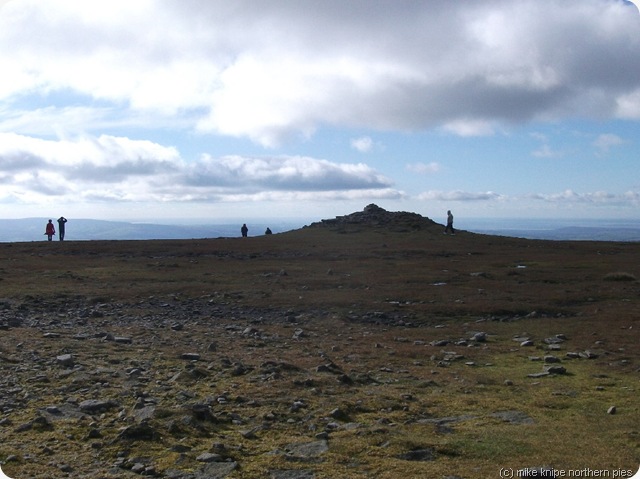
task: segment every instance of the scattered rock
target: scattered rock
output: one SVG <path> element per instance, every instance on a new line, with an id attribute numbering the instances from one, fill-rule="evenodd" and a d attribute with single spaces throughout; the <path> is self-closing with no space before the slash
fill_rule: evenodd
<path id="1" fill-rule="evenodd" d="M 430 448 L 426 448 L 422 449 L 418 449 L 403 453 L 396 456 L 399 459 L 410 461 L 417 461 L 422 462 L 427 461 L 431 461 L 435 460 L 435 453 L 434 449 Z"/>
<path id="2" fill-rule="evenodd" d="M 75 362 L 72 354 L 65 354 L 57 356 L 56 360 L 59 365 L 66 368 L 71 368 L 73 367 Z"/>
<path id="3" fill-rule="evenodd" d="M 566 374 L 566 368 L 562 366 L 553 364 L 554 365 L 549 365 L 545 364 L 544 369 L 544 370 L 550 374 L 555 375 Z"/>
<path id="4" fill-rule="evenodd" d="M 487 340 L 487 333 L 485 332 L 476 332 L 470 339 L 476 342 L 486 342 Z"/>
<path id="5" fill-rule="evenodd" d="M 83 411 L 91 414 L 103 412 L 107 411 L 119 406 L 115 401 L 109 400 L 98 400 L 92 399 L 83 401 L 79 404 L 79 408 Z"/>
<path id="6" fill-rule="evenodd" d="M 195 459 L 199 462 L 207 463 L 216 462 L 221 462 L 224 460 L 222 456 L 218 454 L 214 453 L 207 453 L 209 452 L 201 454 Z"/>
<path id="7" fill-rule="evenodd" d="M 302 443 L 292 443 L 285 446 L 286 456 L 287 459 L 305 462 L 306 460 L 318 457 L 325 453 L 329 450 L 328 443 L 326 440 L 317 440 L 317 441 Z"/>
<path id="8" fill-rule="evenodd" d="M 582 352 L 577 353 L 580 358 L 587 359 L 596 359 L 600 356 L 599 355 L 589 350 L 586 350 Z"/>
<path id="9" fill-rule="evenodd" d="M 316 477 L 315 473 L 310 470 L 273 470 L 269 471 L 270 479 L 315 479 Z"/>
<path id="10" fill-rule="evenodd" d="M 185 360 L 192 361 L 196 361 L 200 360 L 200 354 L 196 353 L 182 353 L 180 356 L 180 358 Z"/>
<path id="11" fill-rule="evenodd" d="M 527 424 L 533 424 L 534 420 L 526 414 L 520 411 L 502 411 L 491 414 L 491 416 L 502 420 L 511 424 L 520 424 L 518 425 Z"/>

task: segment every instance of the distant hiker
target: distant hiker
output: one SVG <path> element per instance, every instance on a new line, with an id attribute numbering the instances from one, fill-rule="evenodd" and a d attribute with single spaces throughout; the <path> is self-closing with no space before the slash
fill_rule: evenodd
<path id="1" fill-rule="evenodd" d="M 248 233 L 248 228 L 246 224 L 243 224 L 243 226 L 241 228 L 242 237 L 247 237 Z"/>
<path id="2" fill-rule="evenodd" d="M 52 238 L 55 234 L 55 229 L 51 219 L 49 219 L 47 225 L 46 224 L 46 229 L 44 234 L 48 236 L 48 241 L 52 241 Z"/>
<path id="3" fill-rule="evenodd" d="M 453 227 L 453 216 L 450 210 L 448 210 L 447 213 L 447 222 L 446 227 L 444 232 L 446 235 L 449 231 L 451 234 L 455 234 L 455 231 Z"/>
<path id="4" fill-rule="evenodd" d="M 271 235 L 272 233 L 271 229 L 268 227 L 267 226 L 265 233 L 265 235 Z"/>
<path id="5" fill-rule="evenodd" d="M 68 220 L 62 216 L 57 220 L 59 226 L 58 230 L 59 240 L 62 241 L 64 240 L 65 232 L 65 224 Z"/>

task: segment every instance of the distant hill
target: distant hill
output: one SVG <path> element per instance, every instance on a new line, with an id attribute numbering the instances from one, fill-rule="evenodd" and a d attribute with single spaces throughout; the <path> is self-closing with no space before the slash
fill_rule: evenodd
<path id="1" fill-rule="evenodd" d="M 520 220 L 509 222 L 487 219 L 474 221 L 462 219 L 456 226 L 462 231 L 466 230 L 474 233 L 530 239 L 602 241 L 622 241 L 629 242 L 640 241 L 640 225 L 639 221 L 613 222 L 608 223 L 593 221 L 585 226 L 563 226 L 550 220 Z M 67 224 L 65 239 L 69 241 L 104 240 L 196 239 L 240 236 L 240 226 L 244 221 L 229 220 L 229 224 L 170 225 L 151 222 L 110 221 L 89 219 L 71 219 Z M 262 236 L 268 226 L 275 234 L 300 228 L 306 224 L 312 227 L 343 227 L 347 225 L 366 225 L 384 228 L 395 231 L 437 230 L 445 226 L 416 213 L 406 212 L 391 212 L 371 203 L 361 211 L 309 224 L 302 220 L 270 219 L 246 220 L 249 227 L 249 236 Z M 3 219 L 0 231 L 0 242 L 20 242 L 45 241 L 44 231 L 47 218 L 27 218 L 23 219 Z"/>
<path id="2" fill-rule="evenodd" d="M 475 229 L 474 232 L 484 234 L 513 237 L 529 239 L 560 240 L 571 241 L 569 240 L 592 241 L 622 241 L 627 242 L 640 241 L 640 228 L 622 228 L 600 227 L 564 227 L 560 228 L 545 230 L 533 229 L 529 230 L 525 229 Z"/>
<path id="3" fill-rule="evenodd" d="M 84 240 L 138 240 L 161 239 L 191 239 L 225 237 L 235 237 L 240 235 L 240 224 L 190 225 L 169 225 L 146 223 L 139 223 L 85 219 L 69 219 L 66 228 L 65 240 L 71 241 Z M 1 221 L 3 226 L 0 230 L 0 242 L 16 242 L 45 241 L 44 230 L 48 219 L 40 218 L 28 218 L 26 219 L 6 219 Z M 250 236 L 263 234 L 268 225 L 250 224 Z M 283 231 L 275 226 L 270 226 L 274 233 Z M 54 224 L 57 230 L 58 225 L 54 219 Z"/>

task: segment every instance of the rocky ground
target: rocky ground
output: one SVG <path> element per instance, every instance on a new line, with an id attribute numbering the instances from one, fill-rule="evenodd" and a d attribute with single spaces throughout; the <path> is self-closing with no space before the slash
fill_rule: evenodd
<path id="1" fill-rule="evenodd" d="M 640 462 L 638 329 L 640 324 L 637 272 L 640 244 L 554 243 L 487 237 L 463 232 L 445 237 L 439 224 L 410 213 L 392 213 L 370 206 L 363 211 L 274 237 L 181 241 L 0 244 L 0 268 L 4 298 L 0 303 L 0 462 L 9 477 L 87 477 L 248 478 L 409 477 L 472 478 L 497 477 L 501 467 L 537 470 L 590 468 L 636 470 Z"/>

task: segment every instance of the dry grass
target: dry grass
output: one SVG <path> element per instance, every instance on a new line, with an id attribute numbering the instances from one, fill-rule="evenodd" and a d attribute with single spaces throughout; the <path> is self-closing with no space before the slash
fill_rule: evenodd
<path id="1" fill-rule="evenodd" d="M 2 413 L 13 426 L 1 426 L 0 460 L 18 456 L 2 467 L 11 477 L 50 477 L 59 462 L 72 463 L 77 477 L 92 477 L 92 471 L 107 477 L 119 453 L 150 457 L 158 472 L 168 469 L 197 470 L 196 456 L 222 441 L 242 467 L 228 477 L 260 478 L 277 469 L 313 469 L 318 477 L 497 477 L 499 467 L 611 468 L 635 469 L 640 461 L 638 342 L 640 285 L 634 280 L 601 281 L 612 271 L 626 271 L 640 259 L 640 245 L 615 243 L 561 243 L 498 238 L 461 232 L 454 237 L 442 236 L 440 228 L 397 232 L 354 225 L 349 227 L 311 228 L 268 237 L 187 241 L 29 243 L 0 245 L 0 284 L 4 301 L 14 309 L 34 307 L 30 317 L 41 318 L 40 327 L 16 327 L 1 332 L 0 353 L 1 374 L 12 379 L 25 406 Z M 159 401 L 153 424 L 164 436 L 152 441 L 114 442 L 120 428 L 128 424 L 118 409 L 93 418 L 57 424 L 53 430 L 15 432 L 16 426 L 31 419 L 47 406 L 94 397 L 116 396 L 130 416 L 137 394 L 123 378 L 95 372 L 143 367 L 149 374 L 145 392 Z M 319 462 L 293 463 L 271 452 L 293 442 L 310 441 L 331 423 L 341 424 L 329 434 L 330 449 Z M 213 408 L 222 420 L 197 430 L 180 426 L 171 434 L 168 422 L 180 423 L 186 403 L 226 395 L 228 401 Z M 68 376 L 52 374 L 42 362 L 35 365 L 51 382 L 38 383 L 38 369 L 28 372 L 30 357 L 53 358 L 62 351 L 72 352 L 85 370 Z M 569 338 L 556 353 L 569 373 L 534 379 L 527 375 L 542 371 L 542 364 L 529 358 L 550 354 L 543 340 L 561 333 Z M 168 379 L 186 368 L 177 355 L 190 350 L 203 356 L 194 366 L 207 372 L 200 380 L 167 388 Z M 72 339 L 78 329 L 133 337 L 132 345 Z M 98 309 L 105 303 L 119 314 L 87 317 L 81 325 L 68 310 L 80 307 Z M 348 385 L 315 368 L 331 359 L 355 382 Z M 432 449 L 435 460 L 423 462 L 402 460 L 397 456 L 416 449 Z M 501 411 L 517 411 L 532 419 L 531 424 L 512 424 L 492 415 Z M 185 320 L 185 331 L 168 329 L 168 310 Z M 487 342 L 456 345 L 479 330 L 489 333 Z M 222 360 L 247 366 L 247 373 L 234 377 Z M 566 352 L 597 352 L 596 359 L 566 359 Z M 92 422 L 103 434 L 100 440 L 86 440 Z M 247 336 L 227 327 L 260 329 L 260 336 Z M 523 347 L 513 337 L 531 336 L 535 346 Z M 269 373 L 268 363 L 296 366 Z M 178 443 L 192 448 L 187 454 L 170 451 Z M 42 337 L 43 330 L 61 333 L 56 341 Z M 245 438 L 239 432 L 257 427 L 256 438 Z M 336 421 L 330 413 L 338 407 L 348 416 Z M 303 401 L 306 407 L 292 412 L 293 400 Z M 446 346 L 431 346 L 431 341 L 450 340 Z M 295 329 L 305 331 L 301 339 L 292 339 Z M 458 418 L 438 426 L 437 418 Z M 180 397 L 181 389 L 195 397 Z M 615 404 L 618 414 L 606 414 Z"/>

